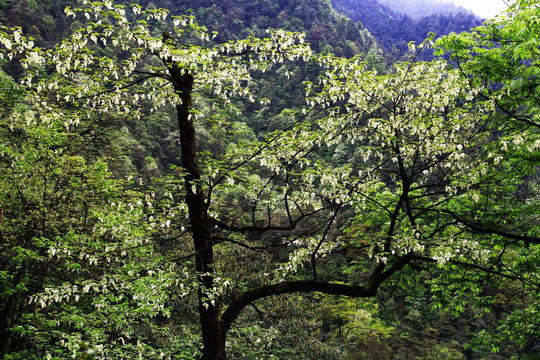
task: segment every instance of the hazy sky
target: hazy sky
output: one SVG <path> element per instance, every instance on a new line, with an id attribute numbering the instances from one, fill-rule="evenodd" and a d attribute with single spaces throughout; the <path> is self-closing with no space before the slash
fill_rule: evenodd
<path id="1" fill-rule="evenodd" d="M 508 0 L 446 0 L 462 6 L 467 9 L 472 10 L 476 14 L 484 18 L 489 18 L 493 17 L 497 14 L 503 10 L 507 8 Z"/>

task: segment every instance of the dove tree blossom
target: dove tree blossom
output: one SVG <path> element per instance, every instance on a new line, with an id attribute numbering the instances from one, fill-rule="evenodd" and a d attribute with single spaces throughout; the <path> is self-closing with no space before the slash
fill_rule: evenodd
<path id="1" fill-rule="evenodd" d="M 361 298 L 374 296 L 383 284 L 399 277 L 407 267 L 440 270 L 433 281 L 443 284 L 454 272 L 471 276 L 462 288 L 471 287 L 481 273 L 519 281 L 532 294 L 538 294 L 538 277 L 533 268 L 538 255 L 537 192 L 525 191 L 537 170 L 538 134 L 533 129 L 500 126 L 502 93 L 497 97 L 487 96 L 490 84 L 473 82 L 458 68 L 450 68 L 445 60 L 399 63 L 391 73 L 382 76 L 359 60 L 313 55 L 302 34 L 270 29 L 266 39 L 251 38 L 214 45 L 211 34 L 191 16 L 170 16 L 166 10 L 125 7 L 106 0 L 66 9 L 68 16 L 78 19 L 81 27 L 54 49 L 39 49 L 18 30 L 0 28 L 1 58 L 19 61 L 26 72 L 20 83 L 27 88 L 26 99 L 34 108 L 28 124 L 62 124 L 66 129 L 103 114 L 140 118 L 144 101 L 154 108 L 170 106 L 176 113 L 181 151 L 181 186 L 167 195 L 167 215 L 148 222 L 156 229 L 176 228 L 192 250 L 193 269 L 175 268 L 183 259 L 173 259 L 168 270 L 148 269 L 147 275 L 164 279 L 165 286 L 197 299 L 203 360 L 226 359 L 227 333 L 245 308 L 264 298 L 297 292 L 317 292 Z M 253 73 L 271 72 L 274 66 L 313 59 L 323 68 L 318 83 L 306 82 L 306 107 L 290 111 L 291 125 L 259 139 L 229 145 L 225 154 L 201 154 L 197 147 L 197 130 L 205 114 L 197 110 L 196 96 L 211 96 L 214 103 L 235 111 L 233 99 L 267 102 L 252 91 Z M 344 273 L 342 282 L 326 282 L 320 271 L 326 256 L 354 249 L 359 276 L 351 282 Z M 229 249 L 240 249 L 264 260 L 266 266 L 255 274 L 229 272 L 219 260 Z M 46 303 L 69 292 L 69 297 L 81 296 L 91 290 L 86 287 L 63 289 L 53 286 L 31 300 Z M 111 358 L 110 343 L 92 344 L 97 357 Z M 156 297 L 152 312 L 168 315 L 162 297 Z M 336 161 L 325 160 L 323 154 L 343 149 Z M 514 109 L 534 114 L 533 102 Z M 146 345 L 139 338 L 134 347 L 141 357 Z M 516 274 L 511 265 L 517 262 L 523 270 Z M 139 306 L 148 305 L 149 298 L 142 297 Z M 51 246 L 53 257 L 61 250 Z M 114 345 L 125 345 L 119 336 Z M 147 207 L 153 204 L 148 194 Z M 419 49 L 429 46 L 429 39 Z"/>

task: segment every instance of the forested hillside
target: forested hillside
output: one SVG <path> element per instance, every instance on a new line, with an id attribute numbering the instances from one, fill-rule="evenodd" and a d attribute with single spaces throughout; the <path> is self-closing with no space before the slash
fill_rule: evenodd
<path id="1" fill-rule="evenodd" d="M 7 0 L 0 2 L 0 22 L 6 26 L 16 26 L 20 27 L 39 44 L 46 44 L 51 45 L 60 41 L 67 32 L 70 24 L 65 15 L 64 10 L 66 6 L 76 4 L 74 0 L 57 1 Z"/>
<path id="2" fill-rule="evenodd" d="M 184 14 L 191 10 L 198 20 L 212 31 L 217 31 L 219 40 L 242 38 L 250 35 L 261 36 L 266 28 L 283 28 L 287 30 L 305 32 L 309 43 L 316 52 L 331 51 L 336 55 L 350 57 L 357 54 L 370 55 L 373 61 L 380 62 L 385 66 L 403 56 L 410 41 L 422 42 L 430 31 L 440 36 L 453 32 L 467 31 L 473 27 L 481 24 L 481 19 L 459 8 L 446 12 L 438 8 L 437 12 L 422 14 L 422 10 L 418 10 L 416 15 L 397 12 L 375 0 L 320 0 L 296 1 L 264 0 L 250 1 L 230 0 L 217 2 L 188 0 L 180 2 L 162 0 L 158 2 L 140 1 L 141 6 L 156 6 L 166 8 L 173 14 Z M 70 26 L 63 12 L 64 7 L 76 3 L 70 0 L 49 2 L 43 1 L 11 0 L 0 3 L 0 19 L 7 26 L 20 26 L 36 40 L 51 43 L 59 40 Z M 415 6 L 408 6 L 411 11 Z"/>
<path id="3" fill-rule="evenodd" d="M 413 20 L 371 0 L 138 1 L 68 2 L 7 0 L 0 3 L 0 357 L 7 360 L 120 359 L 380 359 L 385 360 L 540 359 L 540 27 L 539 0 L 517 0 L 503 17 L 481 24 L 473 15 L 432 16 Z"/>
<path id="4" fill-rule="evenodd" d="M 398 59 L 406 52 L 409 41 L 422 42 L 431 31 L 437 36 L 445 35 L 451 32 L 457 32 L 468 31 L 472 28 L 481 24 L 482 20 L 470 12 L 440 12 L 414 16 L 396 12 L 374 0 L 332 0 L 333 5 L 337 11 L 348 16 L 352 20 L 361 22 L 387 51 L 395 53 Z M 424 54 L 425 58 L 429 58 L 428 54 Z M 407 9 L 413 10 L 413 6 Z"/>

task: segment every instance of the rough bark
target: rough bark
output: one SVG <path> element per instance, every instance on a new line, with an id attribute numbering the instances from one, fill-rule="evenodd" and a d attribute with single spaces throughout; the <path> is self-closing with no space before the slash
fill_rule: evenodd
<path id="1" fill-rule="evenodd" d="M 214 259 L 210 233 L 210 224 L 207 214 L 207 205 L 200 183 L 201 175 L 198 163 L 196 140 L 196 132 L 191 114 L 191 96 L 194 77 L 189 74 L 184 74 L 173 64 L 168 63 L 169 71 L 175 90 L 183 103 L 176 106 L 180 136 L 181 158 L 185 176 L 185 185 L 187 193 L 185 199 L 188 209 L 191 228 L 196 256 L 196 272 L 200 274 L 200 286 L 198 290 L 200 324 L 203 343 L 203 360 L 222 360 L 226 359 L 224 334 L 220 331 L 219 318 L 219 310 L 217 304 L 205 300 L 206 289 L 212 289 L 214 283 L 213 268 Z"/>

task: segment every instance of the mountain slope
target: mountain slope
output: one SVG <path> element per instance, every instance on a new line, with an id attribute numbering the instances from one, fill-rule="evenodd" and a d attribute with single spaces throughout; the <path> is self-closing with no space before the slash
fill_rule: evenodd
<path id="1" fill-rule="evenodd" d="M 473 27 L 480 25 L 483 21 L 470 12 L 447 15 L 440 14 L 436 15 L 425 16 L 418 19 L 414 19 L 407 15 L 399 14 L 395 12 L 388 7 L 377 2 L 377 0 L 332 0 L 332 4 L 336 11 L 341 12 L 353 20 L 361 22 L 387 51 L 392 51 L 399 57 L 403 55 L 406 51 L 408 42 L 413 41 L 418 43 L 424 40 L 429 32 L 434 32 L 436 36 L 440 36 L 453 32 L 459 32 L 466 31 Z"/>
<path id="2" fill-rule="evenodd" d="M 312 44 L 315 51 L 332 50 L 337 56 L 352 56 L 359 53 L 367 54 L 370 50 L 379 48 L 376 39 L 360 24 L 347 18 L 333 10 L 330 0 L 255 0 L 251 1 L 231 0 L 218 1 L 204 0 L 188 0 L 180 2 L 166 0 L 158 2 L 160 6 L 170 9 L 174 13 L 185 13 L 192 9 L 194 14 L 201 23 L 207 26 L 210 30 L 219 32 L 218 41 L 251 36 L 265 36 L 264 30 L 270 28 L 282 28 L 292 31 L 306 32 L 308 42 Z"/>
<path id="3" fill-rule="evenodd" d="M 409 41 L 421 42 L 430 31 L 438 35 L 464 31 L 481 24 L 481 19 L 468 12 L 454 13 L 460 8 L 444 6 L 436 11 L 453 11 L 450 15 L 439 14 L 415 18 L 393 11 L 390 7 L 397 8 L 404 0 L 379 0 L 389 5 L 384 5 L 374 0 L 225 0 L 221 1 L 209 0 L 186 0 L 181 2 L 170 0 L 140 0 L 141 5 L 168 8 L 173 15 L 192 11 L 199 21 L 211 30 L 219 32 L 218 41 L 251 36 L 264 36 L 264 30 L 268 28 L 284 28 L 291 31 L 302 31 L 307 33 L 307 41 L 311 43 L 316 52 L 331 51 L 336 55 L 349 57 L 358 54 L 372 54 L 372 58 L 379 57 L 379 61 L 392 62 L 400 58 L 405 52 Z M 14 0 L 0 2 L 0 22 L 9 26 L 21 26 L 24 32 L 34 37 L 40 45 L 59 41 L 70 26 L 63 12 L 63 7 L 74 4 L 74 0 L 64 0 L 55 2 L 43 1 Z M 416 17 L 422 11 L 427 11 L 419 5 L 423 1 L 419 0 L 408 8 L 415 9 Z M 129 5 L 134 1 L 121 1 Z"/>

